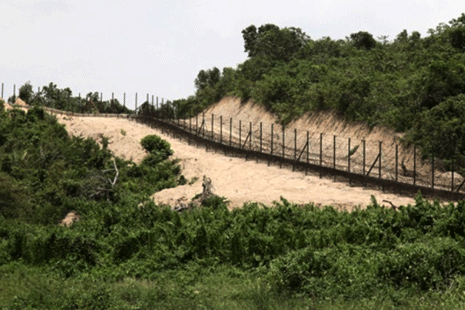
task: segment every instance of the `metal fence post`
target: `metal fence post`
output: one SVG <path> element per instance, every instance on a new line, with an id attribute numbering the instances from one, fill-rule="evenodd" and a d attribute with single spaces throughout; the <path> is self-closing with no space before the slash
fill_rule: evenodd
<path id="1" fill-rule="evenodd" d="M 249 138 L 249 147 L 251 151 L 252 149 L 252 122 L 250 122 L 250 126 L 249 133 L 250 137 Z"/>
<path id="2" fill-rule="evenodd" d="M 352 139 L 348 138 L 348 170 L 349 174 L 351 170 L 350 168 L 351 168 L 350 166 L 351 162 L 350 158 L 351 160 L 351 140 Z M 351 184 L 351 178 L 349 178 L 349 184 Z"/>
<path id="3" fill-rule="evenodd" d="M 451 188 L 451 192 L 455 191 L 454 190 L 454 175 L 455 165 L 455 161 L 453 158 L 452 163 L 452 173 Z"/>
<path id="4" fill-rule="evenodd" d="M 382 176 L 382 148 L 382 143 L 380 140 L 379 145 L 379 177 L 381 180 Z"/>
<path id="5" fill-rule="evenodd" d="M 282 126 L 282 157 L 284 160 L 285 156 L 285 126 Z M 282 161 L 280 161 L 280 169 L 282 166 Z"/>
<path id="6" fill-rule="evenodd" d="M 1 98 L 4 99 L 4 83 L 2 83 L 1 90 Z"/>
<path id="7" fill-rule="evenodd" d="M 395 180 L 398 181 L 398 146 L 396 143 L 395 150 Z"/>
<path id="8" fill-rule="evenodd" d="M 223 121 L 222 118 L 222 114 L 220 117 L 220 142 L 222 145 L 223 140 L 222 142 L 222 125 Z"/>
<path id="9" fill-rule="evenodd" d="M 416 185 L 416 145 L 414 145 L 414 166 L 413 181 L 413 185 Z"/>
<path id="10" fill-rule="evenodd" d="M 305 169 L 305 173 L 307 176 L 307 172 L 309 161 L 309 150 L 310 146 L 309 141 L 309 132 L 307 129 L 307 138 L 306 142 L 307 146 L 306 155 L 306 162 L 307 164 Z"/>
<path id="11" fill-rule="evenodd" d="M 435 183 L 435 170 L 434 172 L 435 166 L 435 158 L 433 153 L 432 156 L 432 189 L 434 189 Z"/>
<path id="12" fill-rule="evenodd" d="M 137 116 L 137 107 L 138 95 L 136 91 L 135 96 L 135 113 Z"/>
<path id="13" fill-rule="evenodd" d="M 203 112 L 202 124 L 203 130 L 203 137 L 205 137 L 205 126 L 206 128 L 205 119 L 205 113 Z"/>
<path id="14" fill-rule="evenodd" d="M 214 137 L 214 114 L 212 114 L 212 118 L 211 125 L 212 126 L 211 131 L 211 138 L 213 141 Z"/>
<path id="15" fill-rule="evenodd" d="M 273 155 L 273 146 L 274 142 L 273 139 L 274 131 L 273 133 L 274 129 L 274 125 L 272 122 L 271 127 L 271 144 L 270 155 Z M 270 158 L 268 161 L 268 167 L 270 164 Z"/>
<path id="16" fill-rule="evenodd" d="M 320 179 L 322 176 L 322 160 L 323 144 L 323 133 L 320 133 L 320 156 L 319 160 L 320 166 Z"/>
<path id="17" fill-rule="evenodd" d="M 229 145 L 231 148 L 232 142 L 232 118 L 230 118 L 230 128 L 229 132 L 230 130 L 229 141 Z"/>
<path id="18" fill-rule="evenodd" d="M 366 141 L 364 140 L 362 140 L 363 144 L 363 165 L 362 163 L 363 169 L 362 167 L 363 171 L 363 175 L 365 175 L 366 165 Z"/>
<path id="19" fill-rule="evenodd" d="M 260 153 L 262 153 L 262 122 L 260 122 Z"/>
<path id="20" fill-rule="evenodd" d="M 126 93 L 124 93 L 123 96 L 123 105 L 125 108 L 126 104 Z"/>
<path id="21" fill-rule="evenodd" d="M 333 168 L 336 169 L 336 135 L 334 135 L 333 138 Z"/>
<path id="22" fill-rule="evenodd" d="M 239 147 L 240 149 L 242 145 L 241 140 L 241 126 L 242 128 L 241 120 L 239 120 Z"/>

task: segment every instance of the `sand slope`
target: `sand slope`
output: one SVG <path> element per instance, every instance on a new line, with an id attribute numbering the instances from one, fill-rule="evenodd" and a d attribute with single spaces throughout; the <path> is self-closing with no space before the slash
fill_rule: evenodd
<path id="1" fill-rule="evenodd" d="M 215 193 L 228 198 L 231 207 L 240 207 L 246 202 L 257 202 L 269 205 L 275 200 L 279 200 L 281 196 L 292 202 L 303 204 L 311 202 L 322 205 L 332 205 L 346 209 L 350 209 L 356 206 L 365 206 L 370 203 L 370 198 L 373 194 L 381 204 L 382 200 L 388 200 L 397 205 L 413 203 L 414 199 L 410 197 L 404 197 L 375 190 L 352 187 L 346 183 L 333 182 L 329 179 L 321 179 L 315 176 L 289 170 L 253 161 L 246 161 L 240 158 L 233 158 L 197 147 L 163 134 L 159 131 L 129 120 L 99 117 L 95 118 L 63 117 L 59 116 L 58 120 L 65 125 L 70 134 L 88 136 L 98 139 L 103 135 L 110 139 L 109 147 L 116 155 L 139 162 L 145 157 L 145 152 L 140 145 L 140 139 L 149 134 L 156 134 L 170 142 L 174 151 L 173 157 L 180 159 L 183 174 L 192 184 L 162 191 L 155 194 L 153 198 L 156 202 L 174 205 L 177 200 L 189 200 L 196 194 L 201 192 L 201 181 L 204 174 L 212 179 Z M 260 107 L 250 103 L 241 105 L 239 100 L 229 98 L 224 100 L 210 109 L 206 113 L 220 113 L 224 116 L 239 116 L 248 121 L 265 121 L 273 122 L 274 118 Z M 320 115 L 318 119 L 324 117 Z"/>

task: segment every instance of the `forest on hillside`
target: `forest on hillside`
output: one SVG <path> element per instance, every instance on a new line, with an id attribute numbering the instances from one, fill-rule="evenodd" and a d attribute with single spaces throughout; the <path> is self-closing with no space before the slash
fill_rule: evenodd
<path id="1" fill-rule="evenodd" d="M 188 98 L 169 101 L 159 107 L 158 116 L 173 118 L 191 117 L 226 96 L 232 96 L 262 104 L 285 125 L 307 112 L 318 110 L 335 110 L 350 121 L 362 121 L 371 126 L 381 125 L 406 133 L 405 142 L 419 146 L 425 158 L 434 157 L 442 160 L 448 168 L 461 172 L 465 169 L 465 124 L 460 117 L 465 114 L 465 15 L 463 12 L 459 17 L 430 29 L 424 38 L 417 30 L 410 33 L 405 29 L 393 39 L 383 36 L 376 38 L 366 30 L 350 34 L 343 40 L 334 40 L 329 37 L 314 40 L 301 29 L 292 27 L 281 28 L 270 23 L 258 27 L 252 25 L 243 30 L 244 49 L 249 57 L 235 68 L 226 67 L 221 70 L 216 67 L 200 71 L 194 81 L 196 93 Z M 134 113 L 116 99 L 104 101 L 98 92 L 90 92 L 84 98 L 73 96 L 70 88 L 60 89 L 52 82 L 35 94 L 31 85 L 27 83 L 19 89 L 19 97 L 30 104 L 83 113 Z M 147 101 L 139 106 L 137 113 L 154 114 L 154 107 Z"/>
<path id="2" fill-rule="evenodd" d="M 255 102 L 263 105 L 279 117 L 280 121 L 285 124 L 309 111 L 330 109 L 337 111 L 347 119 L 366 122 L 369 126 L 382 125 L 407 133 L 406 142 L 420 145 L 425 157 L 433 155 L 444 160 L 450 166 L 454 160 L 461 167 L 465 167 L 465 123 L 460 119 L 465 112 L 465 14 L 429 30 L 425 38 L 417 31 L 410 32 L 404 30 L 391 40 L 386 36 L 377 38 L 365 31 L 349 34 L 345 40 L 334 40 L 329 37 L 314 40 L 299 28 L 281 28 L 270 23 L 257 27 L 252 25 L 243 30 L 244 48 L 249 58 L 235 68 L 226 67 L 221 70 L 216 67 L 200 71 L 195 80 L 196 94 L 186 99 L 176 100 L 171 103 L 181 117 L 194 115 L 225 96 L 239 97 L 244 101 L 251 99 Z"/>

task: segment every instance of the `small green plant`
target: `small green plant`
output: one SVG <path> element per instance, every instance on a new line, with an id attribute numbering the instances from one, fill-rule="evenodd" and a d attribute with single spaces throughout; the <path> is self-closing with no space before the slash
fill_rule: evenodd
<path id="1" fill-rule="evenodd" d="M 123 136 L 126 136 L 126 132 L 127 133 L 124 129 L 121 129 L 120 131 Z"/>

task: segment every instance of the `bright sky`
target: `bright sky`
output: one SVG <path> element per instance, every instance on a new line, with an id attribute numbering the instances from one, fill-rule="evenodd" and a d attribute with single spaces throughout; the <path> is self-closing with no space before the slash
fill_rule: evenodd
<path id="1" fill-rule="evenodd" d="M 328 35 L 334 39 L 342 39 L 354 32 L 367 31 L 377 37 L 386 34 L 391 41 L 404 29 L 421 32 L 423 36 L 427 35 L 427 30 L 461 15 L 465 10 L 465 0 L 323 0 L 318 1 L 290 0 L 285 1 L 263 0 L 200 0 L 194 1 L 176 0 L 4 0 L 0 3 L 0 83 L 4 83 L 4 97 L 12 96 L 14 83 L 18 87 L 28 81 L 37 89 L 53 81 L 60 88 L 70 87 L 75 95 L 96 91 L 103 92 L 104 99 L 111 98 L 112 91 L 122 102 L 123 92 L 127 93 L 127 106 L 133 106 L 137 91 L 140 104 L 148 94 L 171 100 L 184 98 L 195 93 L 194 80 L 201 69 L 235 67 L 246 59 L 244 51 L 241 30 L 252 24 L 259 26 L 270 22 L 281 27 L 299 27 L 314 40 Z"/>

